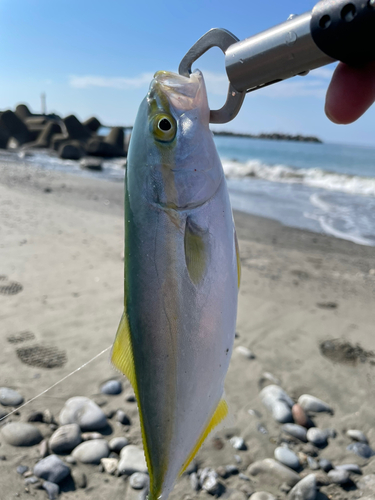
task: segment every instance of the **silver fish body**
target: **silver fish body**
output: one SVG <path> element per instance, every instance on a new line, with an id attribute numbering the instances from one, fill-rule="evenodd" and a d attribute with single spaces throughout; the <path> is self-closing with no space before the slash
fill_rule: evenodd
<path id="1" fill-rule="evenodd" d="M 165 72 L 158 72 L 152 82 L 148 96 L 141 104 L 133 131 L 128 157 L 125 198 L 125 310 L 113 348 L 113 363 L 131 379 L 138 401 L 145 452 L 150 474 L 150 500 L 167 498 L 178 476 L 188 464 L 210 430 L 226 415 L 226 403 L 222 401 L 224 382 L 230 359 L 235 332 L 239 275 L 239 259 L 234 224 L 224 174 L 209 128 L 209 111 L 202 74 L 194 73 L 190 79 Z"/>

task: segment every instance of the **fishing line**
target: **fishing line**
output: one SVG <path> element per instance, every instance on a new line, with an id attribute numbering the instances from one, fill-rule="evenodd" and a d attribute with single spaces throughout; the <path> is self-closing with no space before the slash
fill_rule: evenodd
<path id="1" fill-rule="evenodd" d="M 96 355 L 91 359 L 55 383 L 34 397 L 15 409 L 4 416 L 0 418 L 0 422 L 6 418 L 19 410 L 35 400 L 49 391 L 55 387 L 59 384 L 67 379 L 71 376 L 76 373 L 103 354 L 109 350 L 112 346 L 112 344 L 106 348 Z"/>

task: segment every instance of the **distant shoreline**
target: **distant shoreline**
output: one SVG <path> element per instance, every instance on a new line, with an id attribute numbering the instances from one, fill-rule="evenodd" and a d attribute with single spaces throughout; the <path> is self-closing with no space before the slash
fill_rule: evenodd
<path id="1" fill-rule="evenodd" d="M 321 144 L 324 142 L 316 136 L 304 136 L 299 134 L 295 135 L 279 133 L 270 133 L 252 134 L 238 133 L 227 131 L 213 131 L 213 134 L 219 136 L 237 137 L 244 138 L 261 139 L 290 141 L 301 142 L 317 143 Z"/>

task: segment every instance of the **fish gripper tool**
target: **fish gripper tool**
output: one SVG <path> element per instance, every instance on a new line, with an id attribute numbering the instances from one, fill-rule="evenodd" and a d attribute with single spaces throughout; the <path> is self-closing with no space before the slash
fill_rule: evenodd
<path id="1" fill-rule="evenodd" d="M 189 77 L 194 62 L 210 48 L 219 47 L 225 55 L 225 66 L 229 82 L 229 87 L 226 102 L 222 108 L 210 111 L 210 123 L 227 123 L 236 117 L 247 93 L 298 75 L 305 76 L 309 71 L 336 61 L 340 61 L 352 66 L 360 66 L 375 61 L 375 0 L 320 0 L 312 10 L 301 15 L 290 15 L 287 21 L 241 41 L 229 31 L 219 28 L 212 29 L 202 36 L 183 57 L 179 67 L 179 74 Z"/>

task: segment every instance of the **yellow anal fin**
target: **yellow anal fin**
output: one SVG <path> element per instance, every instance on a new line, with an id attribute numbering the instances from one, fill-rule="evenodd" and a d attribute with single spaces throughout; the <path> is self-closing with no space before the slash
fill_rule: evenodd
<path id="1" fill-rule="evenodd" d="M 125 311 L 124 310 L 117 332 L 113 347 L 111 360 L 115 367 L 123 373 L 129 380 L 136 394 L 138 393 L 135 371 L 133 351 L 132 347 L 130 329 L 128 319 Z"/>
<path id="2" fill-rule="evenodd" d="M 241 264 L 240 257 L 239 246 L 236 231 L 234 231 L 235 246 L 236 254 L 237 269 L 238 283 L 238 289 L 240 288 L 241 278 Z"/>
<path id="3" fill-rule="evenodd" d="M 196 285 L 199 283 L 205 274 L 207 265 L 207 253 L 205 241 L 205 232 L 188 218 L 186 222 L 184 242 L 186 264 L 191 281 Z"/>
<path id="4" fill-rule="evenodd" d="M 223 399 L 221 399 L 214 413 L 205 429 L 204 429 L 197 442 L 184 464 L 180 472 L 180 476 L 184 472 L 197 453 L 203 443 L 207 437 L 211 432 L 221 421 L 225 419 L 228 414 L 228 407 L 227 402 Z"/>
<path id="5" fill-rule="evenodd" d="M 137 384 L 131 335 L 129 322 L 127 316 L 126 311 L 124 311 L 119 325 L 113 347 L 111 360 L 115 367 L 123 373 L 129 380 L 133 388 L 138 404 L 141 428 L 145 456 L 149 472 L 151 487 L 153 483 L 153 477 L 149 452 L 144 427 L 142 409 L 140 403 L 138 388 Z"/>

